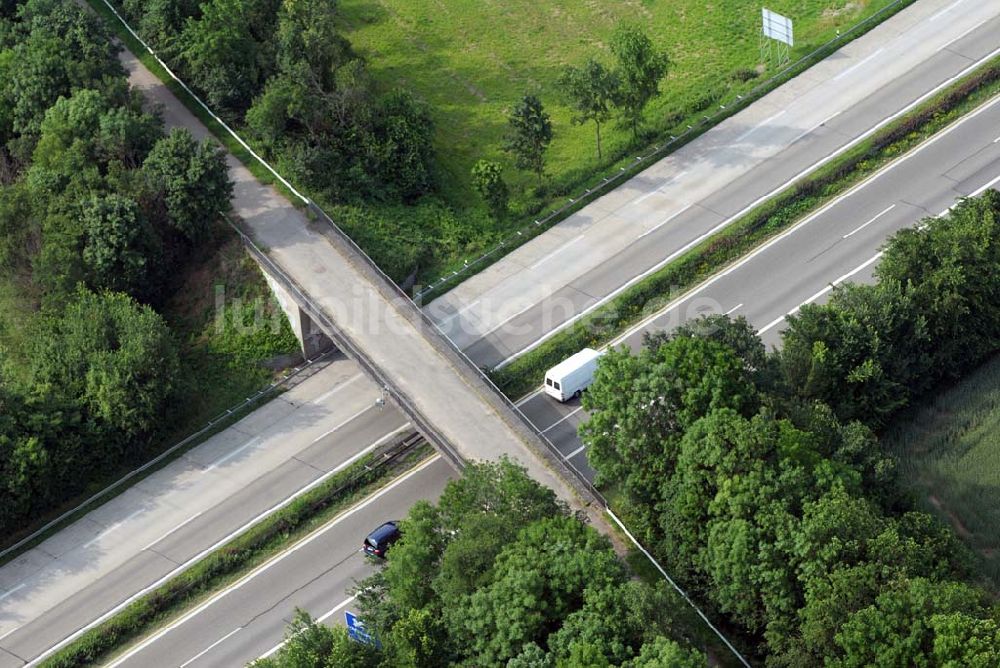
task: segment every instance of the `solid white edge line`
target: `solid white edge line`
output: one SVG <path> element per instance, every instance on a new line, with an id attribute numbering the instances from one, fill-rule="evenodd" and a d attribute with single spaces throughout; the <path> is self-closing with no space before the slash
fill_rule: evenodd
<path id="1" fill-rule="evenodd" d="M 801 307 L 814 301 L 833 289 L 833 287 L 839 284 L 863 270 L 881 257 L 884 253 L 880 251 L 874 256 L 850 272 L 840 277 L 786 314 L 776 319 L 757 332 L 761 335 L 779 324 L 789 316 L 799 311 Z M 1000 182 L 1000 175 L 985 185 L 979 188 L 969 195 L 969 197 L 975 197 L 981 194 L 994 185 Z M 940 218 L 953 209 L 955 205 L 951 205 L 935 217 Z"/>
<path id="2" fill-rule="evenodd" d="M 334 614 L 344 608 L 356 599 L 356 595 L 352 595 L 342 602 L 326 613 L 315 619 L 316 623 L 322 623 Z M 256 660 L 260 660 L 268 658 L 287 644 L 289 638 L 286 638 L 263 654 L 259 656 Z"/>
<path id="3" fill-rule="evenodd" d="M 571 459 L 577 455 L 585 449 L 587 445 L 582 445 L 572 452 L 563 456 L 567 461 Z"/>
<path id="4" fill-rule="evenodd" d="M 647 276 L 659 270 L 673 259 L 720 229 L 725 227 L 754 208 L 787 188 L 803 176 L 822 166 L 866 139 L 883 127 L 908 112 L 940 91 L 1000 53 L 1000 47 L 993 51 L 942 82 L 936 87 L 917 98 L 908 105 L 879 122 L 850 142 L 811 165 L 778 187 L 754 201 L 742 210 L 644 272 L 638 274 L 604 297 L 542 336 L 534 342 L 500 362 L 494 369 L 500 369 L 519 357 L 533 349 L 559 332 L 602 305 Z"/>
<path id="5" fill-rule="evenodd" d="M 258 522 L 291 503 L 297 498 L 316 487 L 348 465 L 357 456 L 357 454 L 270 508 L 261 513 L 212 545 L 189 559 L 148 586 L 129 597 L 107 612 L 77 630 L 28 662 L 27 666 L 36 665 L 50 655 L 74 640 L 87 631 L 103 622 L 142 596 L 158 587 L 171 578 L 188 568 L 203 557 L 246 531 Z M 385 435 L 368 447 L 369 450 L 409 426 L 409 422 Z"/>
<path id="6" fill-rule="evenodd" d="M 370 505 L 383 496 L 441 459 L 441 454 L 435 454 L 423 463 L 394 480 L 357 504 L 346 510 L 281 552 L 277 554 L 204 602 L 174 622 L 150 636 L 111 663 L 105 668 L 114 668 L 155 642 L 174 629 L 184 624 L 226 596 L 244 585 L 320 537 L 344 520 Z"/>
<path id="7" fill-rule="evenodd" d="M 185 668 L 203 656 L 230 637 L 234 635 L 244 627 L 239 627 L 234 630 L 209 646 L 205 649 L 187 661 L 181 664 L 179 668 Z"/>

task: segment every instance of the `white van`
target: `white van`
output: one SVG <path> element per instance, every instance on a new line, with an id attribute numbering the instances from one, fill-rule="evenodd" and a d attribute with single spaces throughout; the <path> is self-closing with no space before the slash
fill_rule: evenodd
<path id="1" fill-rule="evenodd" d="M 578 396 L 592 383 L 597 366 L 597 361 L 603 354 L 588 347 L 570 357 L 549 370 L 545 375 L 544 391 L 559 401 L 564 402 L 570 398 Z"/>

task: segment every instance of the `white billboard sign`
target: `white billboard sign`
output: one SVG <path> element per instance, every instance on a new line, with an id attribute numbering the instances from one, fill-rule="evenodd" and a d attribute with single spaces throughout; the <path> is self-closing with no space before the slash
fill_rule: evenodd
<path id="1" fill-rule="evenodd" d="M 763 25 L 763 34 L 768 37 L 784 43 L 793 47 L 793 25 L 791 19 L 764 8 L 762 9 Z"/>

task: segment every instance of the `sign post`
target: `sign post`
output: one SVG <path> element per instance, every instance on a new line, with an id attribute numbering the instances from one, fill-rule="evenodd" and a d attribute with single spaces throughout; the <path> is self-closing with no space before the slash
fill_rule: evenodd
<path id="1" fill-rule="evenodd" d="M 791 19 L 763 7 L 762 12 L 762 26 L 760 36 L 761 59 L 768 63 L 774 57 L 778 66 L 788 61 L 790 47 L 794 46 L 793 24 Z"/>

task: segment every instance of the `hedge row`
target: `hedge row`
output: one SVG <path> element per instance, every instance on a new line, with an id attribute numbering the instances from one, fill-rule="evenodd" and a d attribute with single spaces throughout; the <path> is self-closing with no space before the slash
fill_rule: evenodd
<path id="1" fill-rule="evenodd" d="M 993 95 L 1000 91 L 1000 60 L 999 56 L 972 72 L 835 159 L 799 180 L 785 190 L 628 289 L 612 300 L 501 369 L 491 372 L 491 378 L 511 398 L 519 397 L 538 386 L 546 370 L 584 347 L 601 347 L 642 318 L 661 309 L 672 300 L 778 233 L 783 231 L 825 202 L 842 193 L 895 158 L 911 149 Z"/>
<path id="2" fill-rule="evenodd" d="M 149 632 L 164 620 L 232 578 L 245 572 L 315 525 L 321 517 L 343 506 L 358 495 L 389 476 L 426 451 L 423 446 L 415 449 L 399 447 L 399 451 L 372 453 L 332 476 L 323 483 L 200 560 L 188 569 L 137 600 L 41 663 L 45 668 L 66 668 L 93 665 L 142 635 Z"/>

